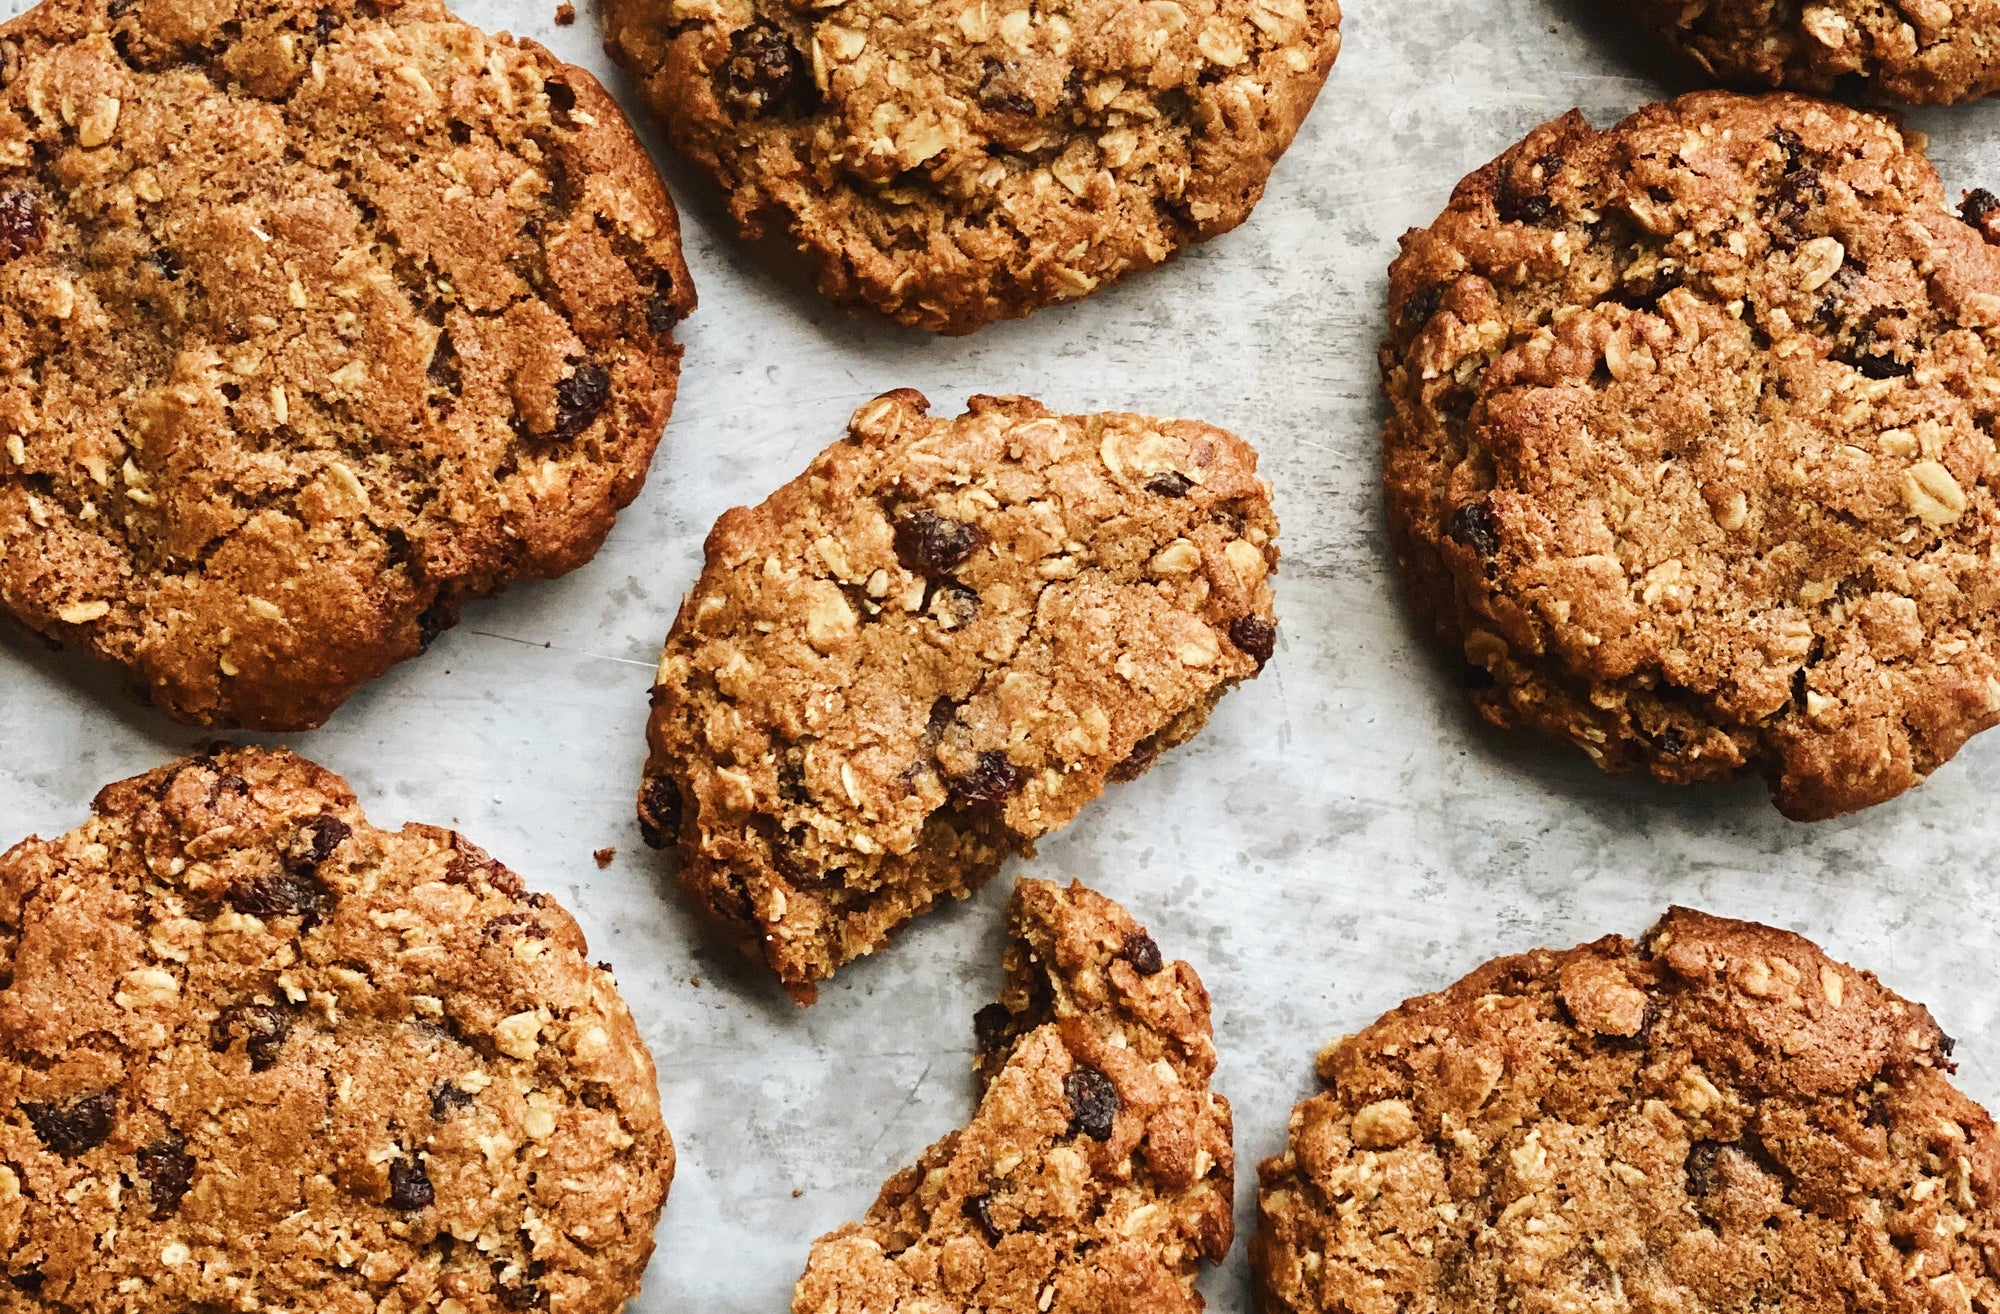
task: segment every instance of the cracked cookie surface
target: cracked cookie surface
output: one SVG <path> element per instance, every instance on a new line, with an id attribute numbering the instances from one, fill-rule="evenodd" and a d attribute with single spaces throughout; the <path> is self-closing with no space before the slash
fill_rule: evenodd
<path id="1" fill-rule="evenodd" d="M 607 0 L 603 12 L 608 48 L 635 76 L 677 148 L 718 181 L 745 236 L 784 230 L 815 266 L 823 292 L 844 303 L 864 303 L 903 323 L 954 334 L 1080 296 L 1234 227 L 1246 218 L 1325 81 L 1340 47 L 1338 0 L 942 0 L 854 0 L 812 7 L 775 0 Z"/>
<path id="2" fill-rule="evenodd" d="M 1565 952 L 1541 951 L 1491 962 L 1446 991 L 1412 1000 L 1320 1056 L 1325 1091 L 1294 1110 L 1288 1151 L 1261 1166 L 1260 1227 L 1250 1246 L 1265 1314 L 1448 1314 L 1478 1311 L 1676 1310 L 1686 1314 L 1827 1310 L 1936 1311 L 1992 1308 L 2000 1299 L 1992 1244 L 2000 1218 L 2000 1138 L 1991 1117 L 1947 1081 L 1952 1045 L 1925 1011 L 1789 932 L 1674 909 L 1637 945 L 1615 936 Z"/>
<path id="3" fill-rule="evenodd" d="M 2000 254 L 1985 236 L 2000 205 L 1979 193 L 1956 218 L 1918 141 L 1875 116 L 1796 97 L 1703 93 L 1649 108 L 1601 133 L 1572 113 L 1462 183 L 1437 224 L 1408 234 L 1391 273 L 1391 335 L 1381 354 L 1391 414 L 1383 448 L 1391 536 L 1413 598 L 1468 661 L 1474 703 L 1496 725 L 1529 724 L 1573 741 L 1602 766 L 1684 783 L 1762 771 L 1786 815 L 1814 820 L 1883 801 L 1917 784 L 2000 715 L 2000 542 L 1996 532 L 1994 424 L 2000 384 Z"/>
<path id="4" fill-rule="evenodd" d="M 1636 0 L 1637 14 L 1673 45 L 1712 74 L 1739 83 L 1828 95 L 1919 104 L 1946 104 L 1983 98 L 2000 89 L 2000 0 L 1682 0 Z"/>
<path id="5" fill-rule="evenodd" d="M 651 1061 L 608 971 L 588 964 L 583 937 L 569 915 L 455 833 L 420 825 L 389 833 L 368 825 L 344 781 L 288 753 L 231 748 L 106 788 L 86 825 L 56 840 L 28 839 L 0 858 L 0 1268 L 8 1310 L 104 1314 L 135 1309 L 312 1309 L 344 1314 L 424 1310 L 610 1312 L 636 1293 L 675 1163 Z"/>
<path id="6" fill-rule="evenodd" d="M 812 1001 L 817 983 L 947 895 L 963 897 L 993 874 L 1002 859 L 1069 821 L 1112 780 L 1137 777 L 1161 750 L 1190 739 L 1228 688 L 1259 671 L 1276 644 L 1269 575 L 1277 564 L 1276 523 L 1249 444 L 1207 424 L 1120 414 L 1062 417 L 1025 398 L 974 397 L 957 420 L 931 419 L 923 396 L 905 389 L 857 410 L 848 435 L 759 507 L 729 511 L 708 536 L 706 565 L 669 635 L 655 684 L 640 819 L 651 844 L 679 843 L 681 880 L 692 900 L 757 950 L 800 1002 Z"/>
<path id="7" fill-rule="evenodd" d="M 583 564 L 641 485 L 674 396 L 681 354 L 672 333 L 694 304 L 672 205 L 631 128 L 596 81 L 531 44 L 481 34 L 432 1 L 51 0 L 0 28 L 0 603 L 34 631 L 123 665 L 168 715 L 194 723 L 288 730 L 319 724 L 360 685 L 421 650 L 469 599 Z"/>
<path id="8" fill-rule="evenodd" d="M 1082 887 L 1023 880 L 1010 903 L 1005 989 L 976 1019 L 982 1099 L 973 1119 L 887 1183 L 867 1217 L 818 1240 L 794 1295 L 793 1314 L 913 1314 L 962 1309 L 1010 1314 L 1194 1314 L 1205 1306 L 1192 1285 L 1204 1262 L 1220 1263 L 1232 1244 L 1233 1132 L 1229 1102 L 1208 1089 L 1215 1064 L 1207 991 L 1187 963 L 1165 961 L 1156 942 L 1117 904 Z"/>

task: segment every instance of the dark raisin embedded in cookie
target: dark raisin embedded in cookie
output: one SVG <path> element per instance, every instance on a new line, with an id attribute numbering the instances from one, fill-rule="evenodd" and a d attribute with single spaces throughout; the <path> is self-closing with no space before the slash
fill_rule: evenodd
<path id="1" fill-rule="evenodd" d="M 1027 399 L 975 397 L 958 419 L 932 418 L 921 395 L 905 390 L 862 406 L 844 439 L 759 507 L 728 512 L 709 536 L 706 565 L 669 635 L 656 680 L 638 822 L 649 845 L 678 845 L 681 881 L 693 901 L 765 958 L 787 989 L 805 1003 L 824 979 L 942 899 L 969 894 L 1010 855 L 1066 824 L 1112 780 L 1132 780 L 1162 751 L 1193 737 L 1224 692 L 1272 659 L 1277 525 L 1250 446 L 1211 425 L 1122 414 L 1062 417 Z"/>
<path id="2" fill-rule="evenodd" d="M 254 1273 L 261 1309 L 376 1309 L 385 1275 L 418 1276 L 467 1314 L 539 1309 L 612 1314 L 636 1295 L 675 1162 L 650 1058 L 609 974 L 588 964 L 583 937 L 569 916 L 457 835 L 427 826 L 373 829 L 340 779 L 286 752 L 223 748 L 105 788 L 85 825 L 55 840 L 27 839 L 0 858 L 0 1164 L 0 1215 L 9 1231 L 0 1301 L 13 1314 L 87 1314 L 219 1310 L 240 1305 L 243 1274 Z M 476 1216 L 479 1245 L 450 1241 Z"/>
<path id="3" fill-rule="evenodd" d="M 841 303 L 869 306 L 903 323 L 953 334 L 1079 297 L 1243 223 L 1314 101 L 1339 52 L 1341 11 L 1337 0 L 1165 0 L 1121 7 L 1096 0 L 1046 0 L 1030 5 L 918 5 L 862 0 L 830 5 L 771 0 L 696 7 L 673 0 L 609 0 L 602 9 L 608 46 L 664 120 L 671 143 L 725 189 L 731 214 L 746 237 L 782 229 L 817 268 L 822 289 Z"/>
<path id="4" fill-rule="evenodd" d="M 124 667 L 141 693 L 175 720 L 287 731 L 317 726 L 363 684 L 426 648 L 466 600 L 581 566 L 640 488 L 675 395 L 681 351 L 671 332 L 695 305 L 672 204 L 637 136 L 597 81 L 530 42 L 483 34 L 454 19 L 440 0 L 81 1 L 44 3 L 0 26 L 0 109 L 15 167 L 0 185 L 0 336 L 12 365 L 0 389 L 0 606 L 41 635 Z"/>
<path id="5" fill-rule="evenodd" d="M 1137 979 L 1124 971 L 1112 948 L 1146 937 L 1117 904 L 1084 889 L 1024 879 L 1010 904 L 1006 986 L 998 1004 L 1016 1041 L 979 1061 L 982 1100 L 972 1119 L 886 1183 L 868 1216 L 818 1240 L 792 1298 L 794 1314 L 872 1314 L 892 1310 L 983 1310 L 1046 1314 L 1196 1314 L 1203 1305 L 1193 1285 L 1204 1263 L 1220 1263 L 1232 1242 L 1233 1130 L 1229 1102 L 1209 1089 L 1215 1063 L 1207 993 L 1189 965 L 1177 961 Z"/>
<path id="6" fill-rule="evenodd" d="M 1805 1314 L 1850 1307 L 1856 1291 L 1876 1292 L 1884 1310 L 1976 1309 L 2000 1302 L 2000 1282 L 1986 1252 L 2000 1218 L 2000 1134 L 1989 1115 L 1951 1085 L 1945 1039 L 1926 1011 L 1790 932 L 1675 909 L 1636 944 L 1616 935 L 1566 951 L 1543 950 L 1491 962 L 1443 991 L 1411 1000 L 1319 1055 L 1323 1091 L 1293 1110 L 1288 1149 L 1260 1166 L 1259 1225 L 1250 1247 L 1259 1308 L 1269 1314 L 1346 1314 L 1371 1308 L 1488 1314 L 1530 1274 L 1537 1309 L 1673 1308 L 1685 1314 Z M 1892 1182 L 1896 1207 L 1867 1207 Z"/>
<path id="7" fill-rule="evenodd" d="M 1999 202 L 1975 192 L 1955 216 L 1918 140 L 1880 116 L 1797 97 L 1703 93 L 1649 108 L 1602 132 L 1569 114 L 1465 181 L 1434 225 L 1407 235 L 1390 275 L 1393 333 L 1380 355 L 1391 412 L 1383 443 L 1390 532 L 1410 594 L 1444 640 L 1472 667 L 1472 702 L 1494 724 L 1531 726 L 1568 739 L 1608 771 L 1643 770 L 1675 784 L 1763 774 L 1786 815 L 1814 820 L 1880 803 L 1918 784 L 2000 716 L 2000 505 L 1983 390 L 2000 389 L 2000 368 L 1984 340 L 2000 327 L 2000 249 L 1984 239 Z M 1532 227 L 1508 217 L 1521 189 L 1560 159 L 1556 196 L 1589 185 Z"/>
<path id="8" fill-rule="evenodd" d="M 1982 0 L 1817 0 L 1804 4 L 1751 3 L 1747 0 L 1636 0 L 1637 15 L 1704 72 L 1733 86 L 1781 88 L 1840 99 L 1930 105 L 1974 101 L 2000 92 L 2000 12 Z"/>

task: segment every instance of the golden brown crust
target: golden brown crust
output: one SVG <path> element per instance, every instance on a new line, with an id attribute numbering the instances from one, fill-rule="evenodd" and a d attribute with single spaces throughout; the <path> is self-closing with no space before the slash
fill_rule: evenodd
<path id="1" fill-rule="evenodd" d="M 639 489 L 675 394 L 680 354 L 671 332 L 694 305 L 673 207 L 635 134 L 596 80 L 531 44 L 479 33 L 430 0 L 357 6 L 356 0 L 48 1 L 0 28 L 0 602 L 38 632 L 124 665 L 170 716 L 196 723 L 288 730 L 318 724 L 361 684 L 420 650 L 468 599 L 580 566 Z"/>
<path id="2" fill-rule="evenodd" d="M 1944 104 L 1979 99 L 2000 90 L 2000 0 L 1637 0 L 1638 15 L 1702 68 L 1733 83 L 1826 95 L 1917 104 Z"/>
<path id="3" fill-rule="evenodd" d="M 1381 355 L 1392 415 L 1384 437 L 1384 476 L 1392 537 L 1413 597 L 1480 676 L 1473 701 L 1496 724 L 1528 724 L 1572 740 L 1602 766 L 1685 783 L 1762 770 L 1787 816 L 1818 819 L 1883 801 L 1915 785 L 2000 715 L 2000 589 L 1993 430 L 2000 377 L 2000 253 L 1950 212 L 1920 144 L 1880 117 L 1795 97 L 1703 93 L 1649 108 L 1601 133 L 1572 113 L 1464 181 L 1436 225 L 1409 234 L 1391 275 L 1392 334 Z"/>
<path id="4" fill-rule="evenodd" d="M 1080 296 L 1242 223 L 1319 92 L 1340 48 L 1338 0 L 946 0 L 935 5 L 873 0 L 812 7 L 775 0 L 607 0 L 603 12 L 609 51 L 632 72 L 678 148 L 719 182 L 745 235 L 784 229 L 816 266 L 823 291 L 844 303 L 865 303 L 906 324 L 954 334 Z"/>
<path id="5" fill-rule="evenodd" d="M 1195 734 L 1218 698 L 1272 656 L 1276 521 L 1250 445 L 1208 424 L 1121 414 L 1062 417 L 1027 399 L 975 397 L 959 419 L 931 419 L 923 396 L 904 389 L 863 406 L 845 438 L 759 507 L 727 512 L 709 536 L 706 565 L 670 633 L 656 679 L 640 815 L 652 843 L 679 842 L 682 881 L 692 899 L 755 948 L 802 1003 L 840 965 L 879 947 L 890 933 L 943 897 L 969 894 L 1010 854 L 1067 823 L 1111 781 L 1141 774 L 1158 752 Z"/>
<path id="6" fill-rule="evenodd" d="M 1228 1102 L 1208 1089 L 1215 1063 L 1207 993 L 1187 963 L 1163 961 L 1157 944 L 1115 903 L 1081 887 L 1023 880 L 1011 903 L 1006 990 L 977 1018 L 983 1098 L 973 1119 L 888 1182 L 866 1219 L 820 1238 L 794 1294 L 793 1314 L 906 1314 L 951 1308 L 1010 1314 L 1194 1314 L 1204 1305 L 1193 1284 L 1204 1262 L 1220 1263 L 1232 1244 L 1233 1130 Z"/>
<path id="7" fill-rule="evenodd" d="M 478 1314 L 534 1309 L 609 1314 L 636 1292 L 675 1163 L 650 1058 L 608 971 L 590 967 L 582 934 L 568 914 L 457 834 L 420 825 L 389 833 L 369 826 L 343 780 L 286 752 L 232 748 L 105 788 L 88 824 L 54 841 L 28 839 L 0 858 L 0 1272 L 8 1310 L 104 1314 L 140 1309 L 459 1309 Z"/>
<path id="8" fill-rule="evenodd" d="M 1989 1254 L 2000 1217 L 2000 1135 L 1990 1117 L 1946 1080 L 1952 1044 L 1924 1011 L 1789 932 L 1674 909 L 1637 945 L 1615 936 L 1563 953 L 1543 951 L 1492 962 L 1443 992 L 1413 1000 L 1321 1055 L 1325 1091 L 1294 1111 L 1289 1150 L 1261 1166 L 1260 1226 L 1251 1248 L 1265 1314 L 1442 1314 L 1494 1310 L 1674 1309 L 1689 1314 L 1867 1309 L 1932 1313 L 1990 1307 L 2000 1296 Z"/>

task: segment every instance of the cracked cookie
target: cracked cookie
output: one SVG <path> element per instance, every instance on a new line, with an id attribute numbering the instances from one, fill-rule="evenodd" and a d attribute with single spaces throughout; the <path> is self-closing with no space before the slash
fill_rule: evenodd
<path id="1" fill-rule="evenodd" d="M 974 397 L 957 420 L 931 419 L 922 395 L 903 389 L 861 407 L 844 438 L 758 508 L 730 510 L 708 536 L 706 567 L 678 614 L 657 671 L 639 816 L 649 844 L 679 844 L 681 881 L 693 901 L 760 953 L 800 1003 L 812 1002 L 818 983 L 946 895 L 963 897 L 990 877 L 1004 858 L 1068 822 L 1111 781 L 1136 778 L 1160 751 L 1191 738 L 1228 688 L 1259 671 L 1276 644 L 1269 576 L 1278 558 L 1268 487 L 1255 477 L 1256 453 L 1239 438 L 1203 423 L 1119 414 L 1062 417 L 1025 398 Z"/>
<path id="2" fill-rule="evenodd" d="M 606 0 L 603 10 L 608 50 L 631 71 L 678 149 L 718 182 L 745 237 L 783 230 L 815 266 L 822 291 L 844 304 L 865 304 L 904 324 L 954 334 L 1080 296 L 1235 227 L 1247 217 L 1326 79 L 1341 45 L 1338 0 L 951 0 L 930 4 L 869 0 L 810 6 L 777 0 Z"/>
<path id="3" fill-rule="evenodd" d="M 104 789 L 87 824 L 55 841 L 28 839 L 0 858 L 0 1270 L 10 1311 L 97 1314 L 134 1310 L 557 1311 L 610 1314 L 636 1293 L 675 1164 L 650 1059 L 608 970 L 589 966 L 582 935 L 567 913 L 455 833 L 415 824 L 393 833 L 368 826 L 344 781 L 286 752 L 227 748 Z"/>
<path id="4" fill-rule="evenodd" d="M 1194 1314 L 1205 1306 L 1193 1284 L 1203 1264 L 1222 1261 L 1233 1240 L 1233 1123 L 1228 1102 L 1208 1089 L 1215 1063 L 1207 992 L 1191 966 L 1164 960 L 1157 944 L 1119 905 L 1082 887 L 1023 880 L 1010 903 L 1005 989 L 976 1019 L 982 1099 L 971 1123 L 932 1146 L 916 1164 L 887 1181 L 868 1216 L 818 1240 L 793 1297 L 793 1314 L 898 1314 L 965 1309 L 997 1314 Z"/>
<path id="5" fill-rule="evenodd" d="M 0 28 L 0 604 L 36 632 L 120 664 L 168 715 L 192 723 L 289 730 L 317 725 L 362 684 L 425 647 L 469 599 L 581 566 L 640 487 L 673 400 L 681 355 L 672 331 L 694 304 L 672 204 L 636 136 L 599 84 L 530 43 L 482 34 L 431 0 L 50 0 Z"/>
<path id="6" fill-rule="evenodd" d="M 1797 0 L 1636 0 L 1637 15 L 1707 72 L 1735 83 L 1870 100 L 1936 105 L 1979 99 L 2000 90 L 2000 4 L 1993 0 L 1825 0 L 1802 4 Z"/>
<path id="7" fill-rule="evenodd" d="M 1447 990 L 1410 1001 L 1319 1057 L 1325 1090 L 1293 1111 L 1288 1151 L 1261 1165 L 1260 1221 L 1250 1249 L 1264 1314 L 1540 1312 L 1627 1309 L 1706 1314 L 1834 1310 L 1963 1311 L 2000 1305 L 1993 1245 L 2000 1219 L 2000 1137 L 1990 1116 L 1947 1081 L 1953 1044 L 1919 1007 L 1789 932 L 1674 909 L 1637 945 L 1615 935 L 1567 952 L 1539 951 L 1489 963 Z"/>
<path id="8" fill-rule="evenodd" d="M 1571 113 L 1464 181 L 1435 225 L 1409 233 L 1391 273 L 1391 333 L 1380 358 L 1392 412 L 1383 446 L 1391 534 L 1412 598 L 1468 663 L 1473 702 L 1495 725 L 1530 725 L 1571 740 L 1606 770 L 1642 769 L 1676 784 L 1762 772 L 1787 816 L 1815 820 L 1880 802 L 1915 786 L 2000 715 L 2000 534 L 1996 534 L 1994 425 L 2000 398 L 2000 257 L 1982 225 L 2000 205 L 1980 193 L 1955 217 L 1917 139 L 1883 118 L 1797 97 L 1704 93 L 1648 108 L 1601 133 Z"/>

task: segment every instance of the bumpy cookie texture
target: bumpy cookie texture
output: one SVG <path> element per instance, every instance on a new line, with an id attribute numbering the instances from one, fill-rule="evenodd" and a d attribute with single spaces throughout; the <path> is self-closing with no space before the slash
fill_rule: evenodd
<path id="1" fill-rule="evenodd" d="M 815 265 L 825 293 L 924 328 L 956 334 L 1082 295 L 1240 224 L 1262 195 L 1271 167 L 1291 142 L 1339 53 L 1338 0 L 943 0 L 855 0 L 811 6 L 773 0 L 606 0 L 607 46 L 634 74 L 677 147 L 719 182 L 745 235 L 785 230 Z"/>
<path id="2" fill-rule="evenodd" d="M 102 1314 L 133 1310 L 521 1311 L 612 1312 L 636 1292 L 674 1165 L 650 1060 L 608 971 L 589 966 L 581 932 L 566 913 L 456 834 L 420 825 L 389 833 L 369 826 L 342 780 L 288 753 L 230 749 L 106 788 L 89 823 L 56 841 L 27 840 L 0 859 L 0 1269 L 9 1310 Z"/>
<path id="3" fill-rule="evenodd" d="M 672 205 L 631 129 L 596 81 L 531 44 L 481 34 L 432 1 L 51 0 L 0 28 L 0 603 L 34 630 L 122 664 L 172 717 L 204 724 L 293 729 L 318 724 L 361 684 L 424 647 L 468 599 L 580 566 L 639 488 L 674 397 L 680 354 L 671 333 L 694 303 Z"/>
<path id="4" fill-rule="evenodd" d="M 1638 946 L 1615 936 L 1565 953 L 1543 951 L 1495 961 L 1443 992 L 1411 1001 L 1320 1057 L 1327 1090 L 1294 1111 L 1288 1152 L 1265 1163 L 1253 1260 L 1265 1314 L 1446 1314 L 1476 1311 L 1674 1310 L 1689 1313 L 1850 1309 L 1926 1312 L 1993 1308 L 2000 1300 L 2000 1144 L 1992 1118 L 1948 1083 L 1951 1045 L 1924 1010 L 1788 932 L 1675 909 Z"/>
<path id="5" fill-rule="evenodd" d="M 1007 982 L 1001 1001 L 978 1014 L 979 1070 L 985 1091 L 974 1119 L 887 1183 L 865 1220 L 818 1241 L 793 1297 L 793 1314 L 936 1314 L 963 1309 L 1002 1314 L 1193 1314 L 1205 1306 L 1192 1285 L 1204 1261 L 1220 1263 L 1232 1242 L 1233 1127 L 1228 1102 L 1208 1089 L 1215 1062 L 1207 993 L 1187 963 L 1164 961 L 1156 943 L 1118 905 L 1085 889 L 1023 880 L 1010 907 Z"/>
<path id="6" fill-rule="evenodd" d="M 801 1003 L 841 964 L 877 948 L 892 931 L 946 895 L 965 896 L 1006 857 L 1066 823 L 1110 781 L 1136 778 L 1160 751 L 1191 738 L 1227 689 L 1261 669 L 1276 644 L 1269 576 L 1277 564 L 1276 522 L 1250 446 L 1211 425 L 1122 414 L 1062 417 L 1027 399 L 975 397 L 958 420 L 931 419 L 920 394 L 902 390 L 860 408 L 847 436 L 758 508 L 729 511 L 709 535 L 704 573 L 684 603 L 658 668 L 640 815 L 649 843 L 679 843 L 682 881 L 692 898 L 758 950 Z"/>
<path id="7" fill-rule="evenodd" d="M 1570 114 L 1462 183 L 1438 223 L 1408 235 L 1391 275 L 1392 331 L 1381 357 L 1392 413 L 1384 443 L 1391 534 L 1414 599 L 1470 664 L 1473 701 L 1496 725 L 1530 724 L 1572 740 L 1602 766 L 1684 783 L 1762 771 L 1787 815 L 1808 820 L 1864 807 L 1912 788 L 2000 715 L 2000 564 L 1993 433 L 2000 381 L 2000 254 L 1973 220 L 1993 218 L 1988 197 L 1954 217 L 1919 143 L 1879 117 L 1789 96 L 1749 98 L 1711 92 L 1648 108 L 1604 133 Z"/>
<path id="8" fill-rule="evenodd" d="M 1940 104 L 1978 99 L 2000 90 L 2000 0 L 1724 0 L 1636 0 L 1637 14 L 1703 69 L 1730 82 L 1881 101 Z"/>

